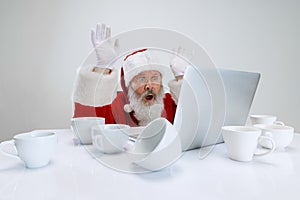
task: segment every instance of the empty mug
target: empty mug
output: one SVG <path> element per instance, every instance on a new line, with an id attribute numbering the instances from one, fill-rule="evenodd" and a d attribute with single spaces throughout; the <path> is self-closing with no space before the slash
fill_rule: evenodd
<path id="1" fill-rule="evenodd" d="M 71 128 L 79 140 L 80 143 L 84 145 L 92 144 L 92 132 L 91 128 L 94 126 L 99 125 L 101 125 L 105 123 L 105 118 L 97 117 L 81 117 L 77 118 L 72 118 L 71 121 Z"/>
<path id="2" fill-rule="evenodd" d="M 275 143 L 276 147 L 276 149 L 283 149 L 290 145 L 293 139 L 294 135 L 294 128 L 289 126 L 282 125 L 278 125 L 274 124 L 272 125 L 258 124 L 254 125 L 254 126 L 261 129 L 262 131 L 262 135 L 272 137 Z M 262 146 L 266 148 L 271 148 L 272 146 L 269 141 L 263 140 L 262 140 L 258 143 Z"/>
<path id="3" fill-rule="evenodd" d="M 124 148 L 127 143 L 129 139 L 128 130 L 130 128 L 128 125 L 120 124 L 109 124 L 105 125 L 101 125 L 93 126 L 92 129 L 92 142 L 95 147 L 100 151 L 104 153 L 110 154 L 117 153 L 124 151 Z"/>
<path id="4" fill-rule="evenodd" d="M 251 122 L 253 125 L 258 124 L 266 124 L 270 125 L 273 124 L 284 125 L 284 123 L 280 121 L 276 121 L 277 117 L 273 115 L 251 115 L 250 118 Z"/>
<path id="5" fill-rule="evenodd" d="M 21 159 L 25 164 L 26 167 L 31 168 L 37 168 L 41 167 L 46 166 L 49 162 L 57 144 L 57 137 L 55 133 L 51 131 L 45 131 L 39 130 L 41 131 L 34 131 L 26 133 L 19 134 L 13 137 L 13 140 L 5 141 L 0 144 L 0 152 L 5 155 L 15 158 Z M 16 149 L 17 153 L 15 153 L 4 151 L 4 145 L 14 145 Z"/>
<path id="6" fill-rule="evenodd" d="M 266 155 L 274 151 L 275 147 L 275 145 L 274 141 L 271 137 L 267 136 L 261 136 L 261 131 L 260 129 L 255 127 L 241 126 L 226 126 L 222 127 L 222 134 L 229 157 L 234 160 L 241 161 L 251 161 L 253 158 L 253 156 L 261 156 Z M 262 153 L 255 153 L 255 152 L 257 148 L 259 138 L 260 139 L 264 139 L 269 141 L 272 145 L 271 149 L 266 151 Z"/>

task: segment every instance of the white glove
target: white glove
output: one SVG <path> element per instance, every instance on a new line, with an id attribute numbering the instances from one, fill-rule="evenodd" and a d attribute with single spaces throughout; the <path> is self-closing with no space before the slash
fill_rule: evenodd
<path id="1" fill-rule="evenodd" d="M 115 58 L 116 58 L 119 46 L 118 40 L 116 40 L 113 43 L 110 39 L 111 33 L 111 29 L 110 27 L 105 25 L 106 24 L 97 24 L 96 27 L 96 32 L 93 28 L 91 31 L 91 39 L 93 46 L 94 46 L 97 60 L 97 64 L 96 62 L 97 67 L 106 68 L 113 68 L 110 66 L 106 66 Z"/>
<path id="2" fill-rule="evenodd" d="M 174 52 L 173 56 L 171 57 L 170 64 L 171 69 L 175 77 L 183 76 L 185 71 L 187 67 L 187 66 L 191 65 L 185 60 L 192 56 L 190 55 L 188 55 L 184 49 L 180 47 L 176 50 L 173 50 Z M 178 56 L 182 56 L 180 57 Z"/>

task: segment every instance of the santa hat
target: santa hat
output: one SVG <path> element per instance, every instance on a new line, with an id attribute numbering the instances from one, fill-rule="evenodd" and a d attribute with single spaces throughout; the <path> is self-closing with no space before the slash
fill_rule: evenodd
<path id="1" fill-rule="evenodd" d="M 163 78 L 165 74 L 169 72 L 166 66 L 159 64 L 156 58 L 149 54 L 151 53 L 146 49 L 141 49 L 130 54 L 125 57 L 123 65 L 124 74 L 124 78 L 126 87 L 128 87 L 129 84 L 132 79 L 133 78 L 140 73 L 144 71 L 153 70 L 159 71 L 161 74 Z"/>

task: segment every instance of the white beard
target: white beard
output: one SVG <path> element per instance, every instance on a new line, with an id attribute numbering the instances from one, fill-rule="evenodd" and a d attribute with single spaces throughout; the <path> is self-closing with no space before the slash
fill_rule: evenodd
<path id="1" fill-rule="evenodd" d="M 163 101 L 164 95 L 162 87 L 160 91 L 156 96 L 155 101 L 152 105 L 145 105 L 143 102 L 143 96 L 142 94 L 139 98 L 130 86 L 128 89 L 128 96 L 130 104 L 134 112 L 134 115 L 139 122 L 138 126 L 145 126 L 150 122 L 157 118 L 161 117 L 162 112 L 164 108 L 164 104 Z"/>

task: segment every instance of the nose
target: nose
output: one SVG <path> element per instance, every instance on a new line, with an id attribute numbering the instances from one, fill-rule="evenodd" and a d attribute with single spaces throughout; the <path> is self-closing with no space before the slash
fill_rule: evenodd
<path id="1" fill-rule="evenodd" d="M 153 87 L 152 88 L 152 83 L 151 82 L 147 82 L 145 85 L 144 89 L 147 91 L 151 90 Z"/>

